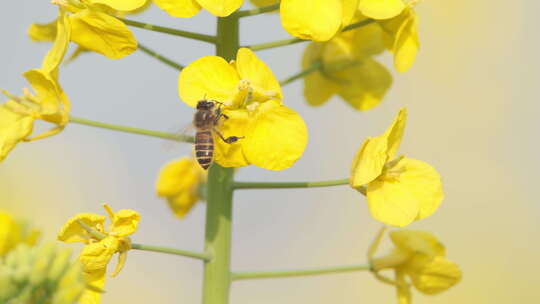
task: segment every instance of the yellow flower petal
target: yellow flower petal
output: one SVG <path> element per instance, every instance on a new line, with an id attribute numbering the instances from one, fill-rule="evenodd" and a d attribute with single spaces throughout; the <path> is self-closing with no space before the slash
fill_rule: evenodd
<path id="1" fill-rule="evenodd" d="M 27 33 L 31 40 L 38 42 L 50 42 L 54 41 L 56 36 L 57 30 L 57 20 L 52 21 L 52 22 L 44 24 L 35 23 L 30 25 L 28 29 Z"/>
<path id="2" fill-rule="evenodd" d="M 52 48 L 48 52 L 43 61 L 42 66 L 42 70 L 51 75 L 53 79 L 57 80 L 58 67 L 62 61 L 69 46 L 71 35 L 71 27 L 69 19 L 65 12 L 60 9 L 60 14 L 57 20 L 56 24 L 55 37 L 54 42 Z"/>
<path id="3" fill-rule="evenodd" d="M 138 225 L 140 221 L 140 214 L 133 210 L 127 209 L 123 209 L 114 213 L 114 218 L 111 229 L 111 234 L 122 237 L 129 235 L 133 233 L 137 230 Z"/>
<path id="4" fill-rule="evenodd" d="M 110 236 L 103 239 L 98 242 L 89 244 L 84 247 L 80 255 L 79 259 L 81 262 L 84 272 L 92 272 L 101 270 L 106 269 L 107 265 L 115 252 L 117 252 L 120 244 L 118 238 Z"/>
<path id="5" fill-rule="evenodd" d="M 338 31 L 342 25 L 343 11 L 343 0 L 282 0 L 280 6 L 281 22 L 286 31 L 292 35 L 302 39 L 318 41 L 326 41 L 332 38 Z"/>
<path id="6" fill-rule="evenodd" d="M 372 59 L 367 59 L 349 68 L 348 68 L 337 74 L 348 82 L 344 84 L 340 88 L 339 94 L 345 101 L 355 109 L 361 111 L 368 110 L 378 105 L 386 94 L 392 83 L 392 76 L 384 66 Z"/>
<path id="7" fill-rule="evenodd" d="M 370 182 L 367 187 L 367 195 L 368 205 L 371 215 L 376 219 L 387 225 L 402 227 L 410 224 L 417 218 L 419 211 L 419 202 L 409 190 L 402 183 L 389 181 L 382 178 L 379 178 L 374 181 Z"/>
<path id="8" fill-rule="evenodd" d="M 235 143 L 230 144 L 226 143 L 217 136 L 214 136 L 214 144 L 215 148 L 214 153 L 214 161 L 224 167 L 239 167 L 246 166 L 249 164 L 243 152 L 243 148 L 246 138 L 245 138 L 246 127 L 249 122 L 249 116 L 247 110 L 243 109 L 236 110 L 226 110 L 225 113 L 230 119 L 224 120 L 219 128 L 219 130 L 225 138 L 231 136 L 244 137 Z"/>
<path id="9" fill-rule="evenodd" d="M 388 47 L 394 56 L 394 66 L 398 72 L 406 72 L 411 67 L 415 60 L 419 47 L 419 39 L 417 29 L 417 17 L 412 9 L 406 9 L 397 17 L 387 20 L 379 22 L 385 33 L 384 38 Z"/>
<path id="10" fill-rule="evenodd" d="M 405 226 L 416 220 L 424 218 L 432 214 L 439 206 L 443 198 L 442 187 L 438 173 L 430 166 L 423 162 L 407 158 L 402 158 L 384 173 L 374 181 L 368 184 L 367 193 L 369 207 L 372 214 L 375 218 L 386 224 L 401 227 Z"/>
<path id="11" fill-rule="evenodd" d="M 179 76 L 178 84 L 179 88 L 179 95 L 182 100 L 191 107 L 195 107 L 198 101 L 203 99 L 216 100 L 231 106 L 232 100 L 238 91 L 239 76 L 234 68 L 226 62 L 223 58 L 215 56 L 207 56 L 198 59 L 183 69 Z"/>
<path id="12" fill-rule="evenodd" d="M 120 11 L 132 11 L 137 9 L 145 5 L 146 1 L 147 0 L 91 0 L 88 2 L 95 4 L 103 4 L 108 6 L 115 10 Z"/>
<path id="13" fill-rule="evenodd" d="M 354 52 L 356 57 L 361 59 L 370 56 L 377 55 L 381 53 L 385 50 L 385 46 L 383 38 L 384 36 L 383 31 L 380 25 L 376 23 L 372 23 L 365 26 L 357 30 L 351 31 L 353 35 L 352 40 L 352 44 L 354 48 Z"/>
<path id="14" fill-rule="evenodd" d="M 199 200 L 199 188 L 206 178 L 206 173 L 194 159 L 186 157 L 167 163 L 161 170 L 156 185 L 156 190 L 158 195 L 167 199 L 169 206 L 176 216 L 180 218 L 184 217 L 191 209 L 195 203 Z"/>
<path id="15" fill-rule="evenodd" d="M 304 95 L 308 103 L 313 106 L 319 106 L 323 104 L 335 94 L 337 93 L 340 88 L 339 84 L 336 82 L 326 78 L 323 74 L 318 71 L 317 72 L 311 73 L 304 77 Z M 308 68 L 312 65 L 318 62 L 320 63 L 323 49 L 323 44 L 311 42 L 306 48 L 303 55 L 302 64 L 302 69 L 304 70 Z"/>
<path id="16" fill-rule="evenodd" d="M 443 256 L 438 256 L 431 258 L 422 255 L 416 262 L 422 267 L 412 272 L 408 272 L 409 276 L 410 276 L 415 287 L 420 291 L 426 294 L 433 295 L 444 291 L 458 283 L 461 279 L 461 271 L 457 265 Z"/>
<path id="17" fill-rule="evenodd" d="M 104 288 L 106 276 L 106 269 L 101 269 L 93 272 L 84 272 L 84 280 L 91 288 L 85 289 L 78 302 L 80 304 L 101 304 L 101 297 L 102 293 L 97 290 L 103 290 Z"/>
<path id="18" fill-rule="evenodd" d="M 212 14 L 219 17 L 224 17 L 228 16 L 241 7 L 243 0 L 196 0 L 203 8 L 207 10 Z"/>
<path id="19" fill-rule="evenodd" d="M 171 16 L 176 17 L 188 18 L 196 15 L 200 11 L 201 7 L 196 0 L 152 0 L 159 8 L 163 10 Z"/>
<path id="20" fill-rule="evenodd" d="M 401 251 L 408 252 L 409 254 L 420 253 L 430 256 L 445 256 L 445 248 L 443 244 L 439 242 L 437 238 L 432 234 L 428 232 L 412 230 L 396 230 L 389 233 L 390 238 L 396 247 Z"/>
<path id="21" fill-rule="evenodd" d="M 386 152 L 387 150 L 387 142 L 386 138 L 380 137 L 373 138 L 369 138 L 365 141 L 360 149 L 355 156 L 352 165 L 350 183 L 353 188 L 357 188 L 373 181 L 382 173 L 384 166 L 388 159 Z"/>
<path id="22" fill-rule="evenodd" d="M 270 69 L 265 63 L 256 56 L 254 52 L 247 48 L 240 48 L 237 53 L 236 68 L 241 79 L 249 81 L 250 87 L 253 89 L 254 101 L 263 102 L 272 99 L 282 100 L 282 92 L 279 83 Z M 256 98 L 259 96 L 267 98 Z"/>
<path id="23" fill-rule="evenodd" d="M 91 237 L 89 233 L 82 227 L 78 223 L 78 219 L 84 223 L 88 226 L 100 232 L 103 232 L 105 217 L 100 215 L 89 213 L 81 213 L 69 219 L 64 225 L 61 229 L 57 236 L 58 240 L 68 243 L 77 242 L 81 242 L 86 243 Z"/>
<path id="24" fill-rule="evenodd" d="M 249 162 L 259 167 L 270 170 L 282 170 L 291 167 L 302 155 L 307 144 L 308 139 L 307 128 L 302 118 L 293 110 L 280 104 L 278 101 L 273 100 L 260 104 L 249 120 L 249 124 L 246 130 L 245 138 L 242 143 L 245 155 Z"/>
<path id="25" fill-rule="evenodd" d="M 377 19 L 388 19 L 396 16 L 400 14 L 404 10 L 406 6 L 403 0 L 360 0 L 358 8 L 362 14 L 370 18 Z"/>
<path id="26" fill-rule="evenodd" d="M 30 116 L 19 114 L 12 111 L 13 107 L 19 106 L 15 101 L 9 101 L 0 106 L 0 162 L 4 159 L 11 150 L 21 141 L 32 134 L 34 118 Z"/>
<path id="27" fill-rule="evenodd" d="M 109 15 L 96 11 L 86 9 L 70 16 L 72 31 L 71 39 L 82 47 L 86 49 L 94 51 L 112 59 L 118 59 L 126 56 L 137 50 L 137 41 L 131 32 L 123 22 Z"/>
<path id="28" fill-rule="evenodd" d="M 388 144 L 387 152 L 388 160 L 393 159 L 396 155 L 403 137 L 404 131 L 406 124 L 407 116 L 407 112 L 406 108 L 401 108 L 396 117 L 391 125 L 386 131 L 383 136 L 387 138 Z"/>

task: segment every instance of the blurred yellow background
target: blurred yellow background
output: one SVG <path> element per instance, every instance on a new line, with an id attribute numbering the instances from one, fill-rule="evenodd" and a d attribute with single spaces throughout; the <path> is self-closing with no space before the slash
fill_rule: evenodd
<path id="1" fill-rule="evenodd" d="M 414 293 L 414 303 L 540 303 L 538 290 L 540 211 L 536 190 L 539 177 L 538 130 L 540 67 L 540 37 L 534 29 L 539 27 L 539 1 L 428 1 L 419 4 L 421 51 L 413 68 L 408 73 L 394 76 L 394 85 L 381 106 L 365 113 L 354 112 L 336 98 L 319 109 L 304 105 L 301 81 L 284 88 L 285 102 L 303 116 L 310 130 L 310 142 L 304 157 L 291 169 L 277 173 L 251 167 L 239 171 L 238 180 L 321 180 L 347 177 L 352 157 L 365 137 L 381 134 L 401 106 L 409 108 L 409 122 L 400 152 L 432 164 L 442 175 L 446 197 L 441 208 L 431 217 L 408 227 L 434 232 L 447 247 L 449 258 L 462 266 L 463 281 L 445 293 L 432 297 Z M 204 204 L 199 204 L 185 220 L 175 220 L 164 202 L 154 196 L 154 180 L 161 165 L 190 151 L 190 145 L 167 145 L 161 140 L 70 125 L 62 134 L 46 140 L 18 146 L 0 166 L 0 207 L 31 221 L 45 231 L 45 238 L 51 239 L 67 218 L 79 212 L 102 212 L 100 204 L 107 201 L 114 209 L 131 208 L 142 212 L 143 219 L 133 241 L 197 250 L 203 247 Z M 283 269 L 364 263 L 367 245 L 380 225 L 369 216 L 364 198 L 346 187 L 307 190 L 246 191 L 235 194 L 233 253 L 234 270 Z M 193 111 L 177 99 L 177 72 L 138 52 L 120 61 L 111 61 L 94 54 L 85 55 L 63 69 L 60 79 L 73 104 L 73 114 L 90 119 L 160 130 L 179 130 L 190 121 Z M 131 251 L 123 273 L 107 282 L 103 303 L 200 303 L 202 268 L 199 262 L 177 257 Z M 351 273 L 305 278 L 244 281 L 233 284 L 231 303 L 395 303 L 395 290 L 374 280 L 369 273 Z M 57 12 L 47 1 L 25 1 L 5 3 L 0 13 L 0 67 L 0 86 L 16 94 L 26 85 L 20 73 L 38 66 L 49 45 L 31 43 L 25 34 L 28 24 L 51 21 Z M 139 41 L 185 64 L 213 50 L 209 46 L 179 38 L 134 29 Z M 242 42 L 264 42 L 286 37 L 276 14 L 243 21 Z M 171 19 L 155 8 L 132 19 L 212 34 L 215 20 L 206 12 L 192 19 Z M 259 53 L 281 79 L 298 71 L 304 44 Z M 386 55 L 383 61 L 389 66 L 390 58 Z"/>

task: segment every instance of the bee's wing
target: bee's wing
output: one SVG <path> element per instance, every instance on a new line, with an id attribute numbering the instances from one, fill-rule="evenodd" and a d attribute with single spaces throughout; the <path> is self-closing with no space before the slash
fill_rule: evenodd
<path id="1" fill-rule="evenodd" d="M 196 129 L 192 123 L 191 123 L 181 127 L 168 129 L 170 130 L 168 131 L 173 134 L 177 135 L 180 137 L 192 137 L 196 134 Z M 164 148 L 169 151 L 181 144 L 185 145 L 187 143 L 184 143 L 176 141 L 166 141 L 164 144 Z"/>

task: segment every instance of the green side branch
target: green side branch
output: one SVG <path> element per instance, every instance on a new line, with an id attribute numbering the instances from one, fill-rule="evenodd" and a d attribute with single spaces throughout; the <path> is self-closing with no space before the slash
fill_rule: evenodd
<path id="1" fill-rule="evenodd" d="M 328 187 L 344 185 L 349 185 L 349 178 L 333 180 L 324 181 L 312 182 L 239 182 L 235 181 L 232 185 L 233 189 L 274 189 L 297 188 L 307 188 Z"/>
<path id="2" fill-rule="evenodd" d="M 308 75 L 314 72 L 319 71 L 322 67 L 322 63 L 320 62 L 316 62 L 312 64 L 312 65 L 305 69 L 287 78 L 280 81 L 280 85 L 283 86 L 287 85 L 295 81 L 296 80 L 303 78 Z"/>
<path id="3" fill-rule="evenodd" d="M 231 277 L 233 281 L 240 280 L 257 279 L 280 278 L 294 277 L 305 276 L 311 276 L 331 274 L 344 273 L 349 272 L 370 271 L 370 265 L 349 265 L 347 266 L 342 266 L 328 267 L 307 269 L 276 271 L 245 272 L 240 272 L 232 273 L 232 277 Z"/>
<path id="4" fill-rule="evenodd" d="M 182 70 L 185 66 L 181 65 L 170 59 L 166 57 L 147 47 L 140 43 L 138 43 L 138 49 L 148 55 L 169 66 L 177 70 Z"/>
<path id="5" fill-rule="evenodd" d="M 181 256 L 207 261 L 211 260 L 211 255 L 206 253 L 197 252 L 179 249 L 165 247 L 149 245 L 135 243 L 131 243 L 131 248 L 137 250 L 155 252 L 161 253 Z"/>
<path id="6" fill-rule="evenodd" d="M 197 33 L 182 30 L 166 27 L 145 23 L 123 18 L 118 18 L 126 24 L 130 26 L 147 30 L 151 31 L 158 32 L 181 37 L 197 40 L 214 44 L 218 41 L 216 36 Z"/>
<path id="7" fill-rule="evenodd" d="M 274 48 L 284 46 L 296 44 L 302 42 L 308 41 L 310 40 L 305 40 L 298 38 L 292 38 L 270 42 L 258 44 L 243 46 L 244 47 L 252 49 L 253 51 L 257 51 Z M 343 28 L 341 32 L 344 32 L 359 28 L 371 24 L 376 20 L 370 19 L 366 19 L 359 22 L 351 24 Z"/>
<path id="8" fill-rule="evenodd" d="M 72 123 L 116 131 L 121 132 L 142 135 L 177 141 L 193 143 L 194 141 L 193 137 L 189 136 L 185 136 L 167 132 L 157 131 L 139 128 L 95 121 L 79 117 L 71 116 L 69 121 Z"/>

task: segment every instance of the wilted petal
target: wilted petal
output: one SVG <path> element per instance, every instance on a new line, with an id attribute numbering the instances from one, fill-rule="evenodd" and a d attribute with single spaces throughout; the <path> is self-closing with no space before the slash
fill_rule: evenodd
<path id="1" fill-rule="evenodd" d="M 118 11 L 132 11 L 137 9 L 145 5 L 146 1 L 147 0 L 89 0 L 89 2 L 96 4 L 103 4 L 108 6 Z"/>
<path id="2" fill-rule="evenodd" d="M 72 31 L 71 39 L 82 47 L 94 51 L 112 59 L 118 59 L 126 56 L 137 50 L 137 41 L 131 32 L 124 23 L 112 16 L 96 11 L 86 9 L 70 16 Z"/>
<path id="3" fill-rule="evenodd" d="M 119 247 L 119 240 L 115 237 L 109 236 L 97 242 L 89 244 L 84 247 L 80 255 L 79 259 L 85 272 L 92 272 L 101 270 L 106 268 L 108 264 L 114 253 L 118 251 Z"/>
<path id="4" fill-rule="evenodd" d="M 231 106 L 232 100 L 238 91 L 239 76 L 235 69 L 221 57 L 213 56 L 207 56 L 197 59 L 181 71 L 178 82 L 180 98 L 187 104 L 192 107 L 196 106 L 197 102 L 203 99 L 216 100 Z"/>
<path id="5" fill-rule="evenodd" d="M 362 14 L 370 18 L 377 19 L 388 19 L 396 16 L 400 14 L 404 10 L 406 6 L 403 0 L 360 0 L 358 8 Z"/>
<path id="6" fill-rule="evenodd" d="M 116 236 L 121 236 L 119 237 L 127 236 L 133 233 L 137 230 L 138 225 L 140 221 L 140 214 L 133 210 L 127 209 L 123 209 L 114 213 L 114 217 L 112 225 L 111 232 Z"/>
<path id="7" fill-rule="evenodd" d="M 277 101 L 269 101 L 259 105 L 253 114 L 246 129 L 245 139 L 243 139 L 243 145 L 245 156 L 249 162 L 259 167 L 270 170 L 282 170 L 291 167 L 302 155 L 306 147 L 308 138 L 307 129 L 303 120 L 296 112 L 289 108 L 282 105 Z"/>
<path id="8" fill-rule="evenodd" d="M 304 39 L 318 41 L 326 41 L 330 39 L 335 35 L 342 25 L 343 11 L 343 0 L 282 0 L 280 7 L 281 21 L 284 28 L 292 35 Z"/>
<path id="9" fill-rule="evenodd" d="M 203 8 L 207 10 L 214 15 L 220 17 L 224 17 L 228 16 L 242 6 L 243 0 L 196 0 Z"/>
<path id="10" fill-rule="evenodd" d="M 68 220 L 61 229 L 57 236 L 58 240 L 68 243 L 81 242 L 86 243 L 91 237 L 89 233 L 77 222 L 82 221 L 83 223 L 99 232 L 103 232 L 103 226 L 105 221 L 105 217 L 97 214 L 87 213 L 82 213 L 76 215 Z"/>
<path id="11" fill-rule="evenodd" d="M 268 97 L 265 99 L 253 100 L 261 102 L 266 101 L 269 99 L 275 99 L 282 100 L 282 95 L 281 88 L 272 71 L 265 63 L 256 56 L 254 52 L 247 48 L 239 48 L 235 65 L 239 75 L 242 80 L 247 80 L 254 91 L 255 96 Z"/>
<path id="12" fill-rule="evenodd" d="M 51 42 L 55 40 L 57 29 L 57 20 L 52 21 L 52 22 L 44 24 L 35 23 L 30 25 L 28 29 L 27 33 L 31 40 L 38 42 Z"/>
<path id="13" fill-rule="evenodd" d="M 214 136 L 214 144 L 215 148 L 214 153 L 214 161 L 224 167 L 239 167 L 246 166 L 249 164 L 244 153 L 243 148 L 245 144 L 246 128 L 249 122 L 249 116 L 247 110 L 243 109 L 225 111 L 225 113 L 230 119 L 225 120 L 218 129 L 226 139 L 229 136 L 245 137 L 240 139 L 235 143 L 230 144 L 226 143 L 220 138 L 218 136 Z"/>
<path id="14" fill-rule="evenodd" d="M 42 65 L 42 69 L 47 73 L 49 73 L 54 80 L 57 80 L 58 67 L 61 63 L 69 46 L 71 35 L 71 27 L 69 19 L 67 15 L 61 10 L 58 18 L 56 23 L 56 27 L 54 41 L 52 48 L 48 52 L 43 61 Z"/>
<path id="15" fill-rule="evenodd" d="M 32 134 L 34 118 L 30 116 L 17 113 L 12 111 L 12 108 L 20 105 L 13 101 L 9 101 L 0 106 L 0 162 L 4 159 L 11 150 L 21 141 Z"/>
<path id="16" fill-rule="evenodd" d="M 194 16 L 200 11 L 201 7 L 196 0 L 152 0 L 158 7 L 166 12 L 170 15 L 174 17 L 178 17 L 187 18 Z"/>

